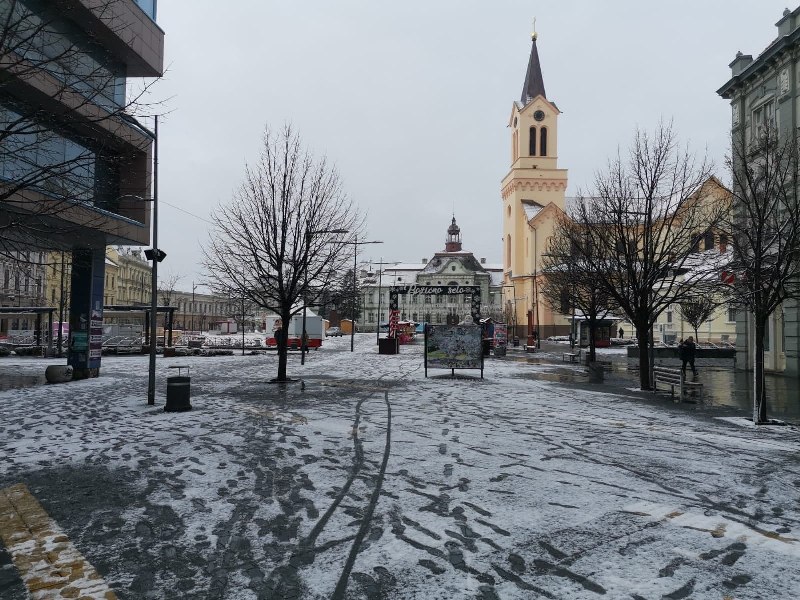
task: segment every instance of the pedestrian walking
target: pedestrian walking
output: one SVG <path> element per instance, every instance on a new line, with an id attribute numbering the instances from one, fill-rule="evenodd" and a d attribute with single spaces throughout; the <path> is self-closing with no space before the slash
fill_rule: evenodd
<path id="1" fill-rule="evenodd" d="M 697 375 L 697 370 L 695 366 L 696 349 L 696 345 L 692 336 L 690 336 L 679 344 L 679 356 L 682 362 L 682 371 L 685 375 L 687 363 L 690 365 L 693 374 Z"/>
<path id="2" fill-rule="evenodd" d="M 284 331 L 282 319 L 278 318 L 275 322 L 273 326 L 273 335 L 276 341 L 279 351 L 282 344 L 282 340 L 284 340 L 286 332 Z"/>

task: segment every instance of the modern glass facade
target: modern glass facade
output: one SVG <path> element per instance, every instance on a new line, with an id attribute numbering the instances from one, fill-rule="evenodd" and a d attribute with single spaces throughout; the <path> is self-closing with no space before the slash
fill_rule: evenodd
<path id="1" fill-rule="evenodd" d="M 3 134 L 0 144 L 0 178 L 13 182 L 28 182 L 30 187 L 52 196 L 86 202 L 92 202 L 95 183 L 95 153 L 80 144 L 25 118 L 21 115 L 0 104 L 0 130 Z"/>
<path id="2" fill-rule="evenodd" d="M 47 72 L 94 104 L 111 111 L 116 110 L 125 105 L 126 77 L 124 65 L 114 60 L 75 25 L 55 13 L 48 3 L 37 0 L 27 0 L 23 2 L 0 3 L 0 21 L 10 23 L 4 29 L 3 50 L 12 52 Z"/>
<path id="3" fill-rule="evenodd" d="M 156 21 L 157 0 L 135 0 L 137 5 L 154 21 Z"/>

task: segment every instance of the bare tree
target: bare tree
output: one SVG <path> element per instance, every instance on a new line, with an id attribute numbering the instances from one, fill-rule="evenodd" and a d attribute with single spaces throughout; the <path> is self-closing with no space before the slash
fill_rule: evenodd
<path id="1" fill-rule="evenodd" d="M 713 316 L 720 304 L 719 300 L 711 293 L 699 293 L 688 297 L 677 306 L 682 319 L 692 326 L 694 333 L 695 339 L 699 342 L 698 330 L 702 324 L 710 320 Z"/>
<path id="2" fill-rule="evenodd" d="M 158 288 L 158 294 L 161 304 L 165 306 L 170 306 L 176 291 L 176 287 L 178 283 L 182 278 L 182 276 L 171 273 L 169 275 L 159 281 Z"/>
<path id="3" fill-rule="evenodd" d="M 642 390 L 651 388 L 651 330 L 658 316 L 671 304 L 680 302 L 689 296 L 703 278 L 697 266 L 688 276 L 684 267 L 695 249 L 698 234 L 715 227 L 722 215 L 722 202 L 704 202 L 704 187 L 713 183 L 710 179 L 710 166 L 705 159 L 698 159 L 686 148 L 680 145 L 671 124 L 661 123 L 652 134 L 637 130 L 626 159 L 619 155 L 610 161 L 606 170 L 596 174 L 592 195 L 581 195 L 570 215 L 576 226 L 568 229 L 571 243 L 584 266 L 586 276 L 592 278 L 635 327 L 639 350 L 640 382 Z"/>
<path id="4" fill-rule="evenodd" d="M 563 214 L 557 221 L 547 252 L 543 255 L 542 266 L 545 276 L 540 288 L 546 302 L 556 311 L 566 315 L 572 307 L 581 311 L 582 315 L 588 322 L 589 336 L 589 363 L 596 361 L 596 333 L 598 320 L 608 316 L 614 304 L 611 295 L 596 281 L 591 272 L 592 264 L 587 262 L 571 240 L 582 237 L 577 230 L 578 225 Z"/>
<path id="5" fill-rule="evenodd" d="M 287 124 L 280 132 L 265 131 L 260 162 L 246 168 L 245 180 L 230 202 L 220 205 L 212 215 L 214 225 L 210 233 L 210 240 L 203 249 L 204 265 L 213 288 L 236 298 L 245 298 L 257 306 L 277 313 L 287 327 L 292 316 L 302 310 L 301 298 L 310 305 L 316 303 L 325 290 L 348 265 L 353 245 L 332 231 L 348 231 L 353 236 L 360 234 L 362 221 L 343 191 L 337 170 L 324 158 L 316 158 L 303 148 L 299 135 Z M 286 336 L 282 336 L 278 346 L 279 358 L 277 381 L 286 381 Z"/>
<path id="6" fill-rule="evenodd" d="M 182 279 L 182 276 L 171 273 L 169 275 L 159 281 L 157 293 L 159 298 L 160 304 L 168 307 L 172 305 L 172 300 L 175 295 L 177 283 Z M 165 313 L 163 319 L 163 325 L 165 330 L 167 329 L 168 321 L 171 322 L 170 313 Z"/>
<path id="7" fill-rule="evenodd" d="M 0 252 L 10 256 L 17 250 L 32 246 L 50 249 L 63 248 L 54 233 L 65 234 L 102 220 L 98 214 L 83 209 L 89 206 L 114 210 L 115 197 L 112 173 L 128 159 L 118 149 L 100 148 L 95 140 L 97 129 L 126 121 L 136 124 L 135 117 L 153 108 L 145 99 L 155 79 L 144 82 L 139 89 L 126 89 L 125 78 L 103 58 L 107 54 L 99 43 L 96 48 L 73 42 L 64 32 L 63 14 L 49 3 L 6 0 L 0 3 L 0 135 Z M 93 9 L 113 32 L 124 26 L 114 22 L 113 15 L 120 0 L 100 0 Z M 28 87 L 37 89 L 45 96 L 38 102 L 24 101 L 21 91 Z M 33 201 L 32 193 L 43 196 L 44 200 Z"/>
<path id="8" fill-rule="evenodd" d="M 797 145 L 799 140 L 793 131 L 781 139 L 780 133 L 770 126 L 755 132 L 752 140 L 735 139 L 728 162 L 733 182 L 731 211 L 724 224 L 732 243 L 732 259 L 719 277 L 732 303 L 748 311 L 753 318 L 754 366 L 754 423 L 767 422 L 767 396 L 764 379 L 765 336 L 769 317 L 787 300 L 800 298 L 800 202 L 797 189 L 799 170 Z"/>

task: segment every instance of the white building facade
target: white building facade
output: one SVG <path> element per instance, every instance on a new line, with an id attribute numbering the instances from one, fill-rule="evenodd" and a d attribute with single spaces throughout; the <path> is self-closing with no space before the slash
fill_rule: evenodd
<path id="1" fill-rule="evenodd" d="M 444 251 L 436 252 L 431 259 L 423 259 L 417 263 L 381 264 L 375 269 L 363 269 L 360 274 L 361 316 L 360 331 L 376 331 L 380 324 L 388 324 L 390 288 L 397 286 L 479 286 L 481 290 L 481 317 L 502 321 L 502 304 L 500 295 L 502 288 L 502 264 L 488 264 L 485 258 L 478 259 L 470 252 L 462 249 L 460 230 L 454 216 L 448 229 Z M 400 320 L 436 324 L 471 322 L 471 294 L 451 296 L 400 294 L 399 301 Z"/>

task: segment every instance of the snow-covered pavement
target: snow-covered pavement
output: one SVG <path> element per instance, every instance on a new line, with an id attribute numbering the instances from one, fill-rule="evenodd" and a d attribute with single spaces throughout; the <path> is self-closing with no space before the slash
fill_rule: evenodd
<path id="1" fill-rule="evenodd" d="M 0 489 L 22 482 L 120 598 L 421 598 L 553 598 L 573 600 L 595 598 L 794 598 L 800 595 L 800 430 L 790 427 L 756 429 L 664 402 L 656 404 L 594 388 L 564 385 L 532 377 L 549 367 L 488 358 L 483 381 L 477 372 L 430 371 L 424 378 L 421 346 L 404 346 L 396 356 L 377 355 L 374 335 L 357 335 L 355 353 L 349 353 L 349 338 L 330 339 L 301 366 L 297 353 L 290 356 L 290 374 L 304 382 L 280 386 L 267 383 L 276 373 L 276 355 L 158 359 L 159 407 L 146 406 L 147 357 L 104 358 L 100 379 L 0 392 Z M 165 379 L 177 364 L 191 365 L 193 411 L 185 413 L 163 413 Z M 25 592 L 5 553 L 0 549 L 0 598 L 25 598 Z M 42 371 L 47 361 L 0 358 L 0 373 Z"/>

